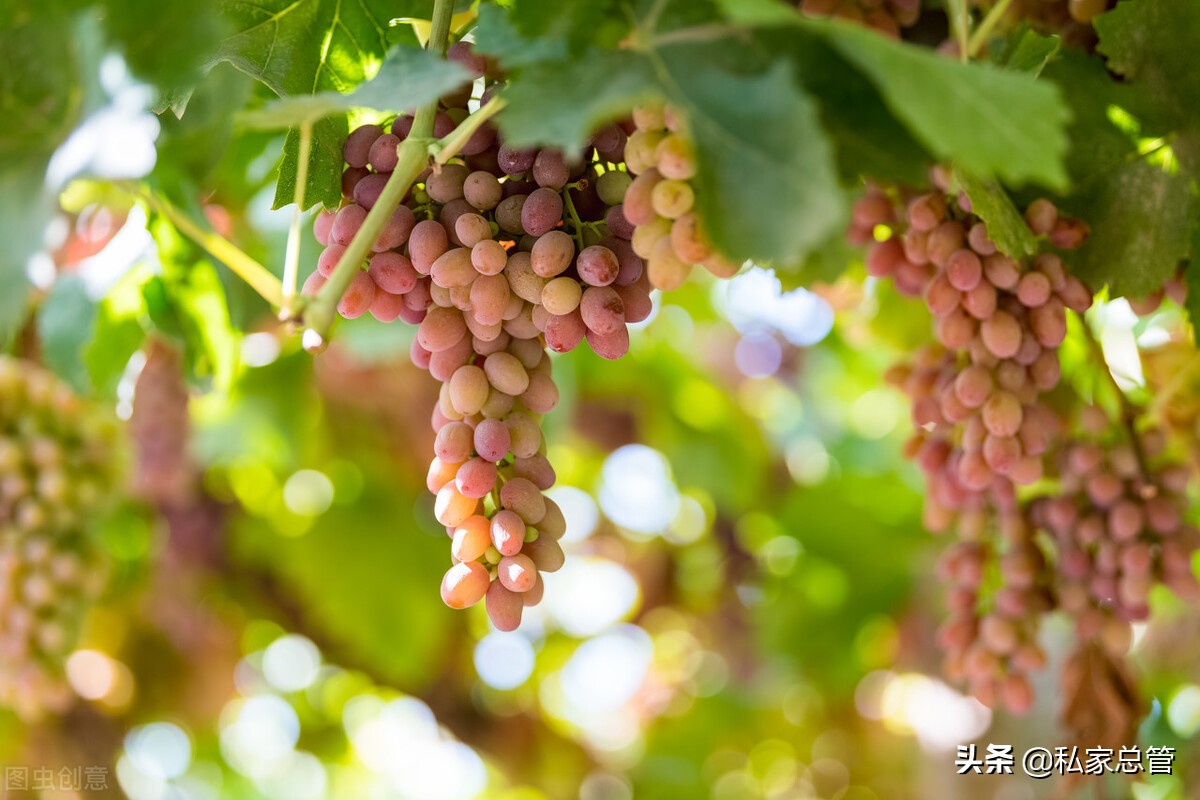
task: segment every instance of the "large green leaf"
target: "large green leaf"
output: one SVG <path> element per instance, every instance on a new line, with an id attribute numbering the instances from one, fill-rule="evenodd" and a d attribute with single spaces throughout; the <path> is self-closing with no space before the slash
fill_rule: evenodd
<path id="1" fill-rule="evenodd" d="M 837 178 L 832 147 L 820 123 L 815 102 L 793 80 L 789 68 L 781 64 L 759 75 L 739 76 L 717 68 L 700 51 L 689 47 L 661 51 L 668 97 L 683 113 L 696 146 L 697 174 L 693 182 L 697 191 L 697 204 L 714 245 L 734 259 L 758 259 L 793 265 L 845 223 L 846 202 Z"/>
<path id="2" fill-rule="evenodd" d="M 249 2 L 222 0 L 223 12 L 235 32 L 223 41 L 213 59 L 224 59 L 271 88 L 278 96 L 307 95 L 322 91 L 349 92 L 377 69 L 395 35 L 388 27 L 395 8 L 386 0 L 256 0 Z M 333 207 L 340 201 L 341 147 L 347 128 L 345 117 L 324 120 L 315 126 L 305 197 L 307 206 L 320 202 Z M 290 147 L 286 147 L 275 199 L 276 208 L 293 201 L 297 153 L 295 131 L 289 134 Z"/>
<path id="3" fill-rule="evenodd" d="M 1190 179 L 1186 174 L 1169 171 L 1157 164 L 1142 159 L 1128 163 L 1097 189 L 1084 210 L 1084 217 L 1091 226 L 1091 234 L 1085 245 L 1073 258 L 1074 271 L 1096 290 L 1107 283 L 1114 294 L 1142 297 L 1161 287 L 1164 281 L 1172 276 L 1189 251 L 1197 206 Z"/>
<path id="4" fill-rule="evenodd" d="M 477 25 L 474 32 L 475 51 L 497 59 L 504 68 L 509 69 L 545 61 L 561 61 L 567 58 L 568 48 L 565 40 L 554 38 L 529 38 L 519 31 L 503 8 L 494 4 L 485 4 L 479 7 Z"/>
<path id="5" fill-rule="evenodd" d="M 77 275 L 64 275 L 57 280 L 39 310 L 37 325 L 44 363 L 77 390 L 83 392 L 89 388 L 90 380 L 83 358 L 85 346 L 93 334 L 93 327 L 96 316 L 96 304 L 89 295 L 83 280 Z"/>
<path id="6" fill-rule="evenodd" d="M 1055 86 L 1026 74 L 1004 71 L 987 64 L 964 64 L 943 57 L 932 51 L 896 42 L 862 28 L 837 21 L 809 21 L 804 26 L 827 37 L 849 62 L 857 66 L 878 88 L 894 114 L 936 156 L 981 176 L 995 176 L 1012 183 L 1038 182 L 1060 190 L 1068 185 L 1063 161 L 1067 148 L 1066 126 L 1069 114 Z"/>
<path id="7" fill-rule="evenodd" d="M 204 62 L 219 43 L 225 31 L 224 24 L 214 4 L 192 0 L 105 0 L 104 25 L 109 38 L 118 45 L 126 61 L 134 73 L 160 87 L 169 94 L 185 91 L 199 79 Z"/>
<path id="8" fill-rule="evenodd" d="M 822 123 L 836 152 L 839 169 L 843 178 L 853 182 L 867 176 L 874 180 L 913 186 L 924 184 L 932 157 L 891 113 L 874 85 L 825 42 L 813 38 L 802 48 L 793 48 L 791 42 L 779 40 L 794 36 L 792 29 L 761 31 L 758 38 L 772 49 L 790 53 L 796 64 L 796 78 L 817 100 Z"/>
<path id="9" fill-rule="evenodd" d="M 1124 76 L 1146 103 L 1151 104 L 1168 130 L 1175 132 L 1173 146 L 1186 168 L 1200 175 L 1200 71 L 1196 67 L 1196 46 L 1200 39 L 1200 4 L 1193 2 L 1165 2 L 1161 0 L 1122 0 L 1115 9 L 1096 18 L 1095 27 L 1100 36 L 1099 51 L 1107 56 L 1110 69 Z"/>
<path id="10" fill-rule="evenodd" d="M 286 128 L 359 108 L 366 108 L 382 111 L 403 111 L 423 106 L 458 88 L 471 79 L 470 73 L 459 64 L 445 60 L 426 50 L 413 46 L 399 46 L 391 52 L 374 77 L 360 85 L 352 92 L 321 91 L 315 94 L 290 96 L 269 102 L 259 109 L 241 115 L 240 121 L 248 127 L 270 130 Z"/>
<path id="11" fill-rule="evenodd" d="M 603 123 L 629 112 L 636 104 L 660 98 L 652 65 L 646 56 L 628 51 L 595 51 L 576 61 L 539 63 L 523 69 L 503 92 L 509 106 L 497 116 L 497 121 L 506 142 L 514 146 L 545 145 L 560 147 L 568 152 L 582 147 L 591 133 Z"/>

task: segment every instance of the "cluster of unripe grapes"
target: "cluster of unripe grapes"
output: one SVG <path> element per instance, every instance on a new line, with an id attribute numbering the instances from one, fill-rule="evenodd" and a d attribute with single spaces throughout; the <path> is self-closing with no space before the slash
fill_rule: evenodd
<path id="1" fill-rule="evenodd" d="M 601 358 L 618 359 L 629 350 L 628 324 L 645 320 L 652 310 L 651 289 L 678 287 L 696 262 L 726 276 L 734 272 L 703 239 L 694 205 L 692 151 L 673 116 L 661 108 L 637 108 L 632 120 L 599 129 L 581 152 L 509 148 L 487 122 L 476 129 L 454 160 L 425 169 L 383 229 L 337 307 L 344 318 L 370 314 L 384 323 L 399 319 L 417 326 L 410 359 L 442 383 L 432 422 L 437 438 L 427 486 L 436 496 L 434 514 L 452 539 L 453 564 L 443 578 L 441 592 L 446 605 L 462 609 L 483 600 L 495 627 L 510 631 L 519 625 L 523 608 L 538 603 L 544 590 L 540 574 L 561 568 L 565 521 L 559 508 L 542 493 L 556 482 L 540 429 L 541 416 L 556 408 L 559 397 L 547 348 L 562 354 L 585 342 Z M 317 215 L 313 233 L 326 248 L 303 290 L 311 296 L 320 290 L 358 232 L 398 163 L 397 148 L 411 132 L 413 117 L 402 114 L 388 128 L 367 124 L 351 132 L 344 145 L 343 205 Z M 433 135 L 446 137 L 467 117 L 468 90 L 441 100 Z M 479 77 L 488 77 L 488 64 L 459 41 L 448 54 Z M 489 84 L 481 102 L 495 89 Z"/>
<path id="2" fill-rule="evenodd" d="M 1153 428 L 1133 434 L 1126 426 L 1114 426 L 1104 412 L 1090 405 L 1080 411 L 1076 432 L 1057 458 L 1058 494 L 1035 500 L 1030 506 L 1032 519 L 1053 536 L 1056 548 L 1060 607 L 1075 619 L 1080 639 L 1099 639 L 1115 657 L 1124 653 L 1130 642 L 1129 623 L 1149 618 L 1149 591 L 1160 582 L 1182 597 L 1194 600 L 1200 593 L 1192 568 L 1192 555 L 1200 544 L 1200 531 L 1184 521 L 1189 469 L 1165 455 L 1166 438 L 1161 431 Z"/>
<path id="3" fill-rule="evenodd" d="M 48 710 L 62 710 L 71 696 L 62 676 L 62 662 L 75 643 L 85 610 L 103 587 L 103 574 L 87 536 L 88 523 L 104 502 L 114 480 L 113 429 L 97 417 L 59 379 L 31 363 L 0 356 L 0 702 L 28 718 Z"/>
<path id="4" fill-rule="evenodd" d="M 189 498 L 195 487 L 195 472 L 188 453 L 189 421 L 188 411 L 189 393 L 183 378 L 181 352 L 162 341 L 154 341 L 146 349 L 146 360 L 136 382 L 129 425 L 129 434 L 135 450 L 132 479 L 132 489 L 136 495 L 159 506 L 177 506 Z"/>

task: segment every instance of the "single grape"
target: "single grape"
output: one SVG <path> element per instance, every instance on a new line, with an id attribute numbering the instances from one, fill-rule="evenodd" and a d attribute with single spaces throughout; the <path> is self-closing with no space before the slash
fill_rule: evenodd
<path id="1" fill-rule="evenodd" d="M 372 146 L 377 139 L 384 133 L 379 125 L 363 125 L 351 132 L 345 141 L 343 147 L 343 157 L 346 163 L 354 168 L 364 168 L 368 162 Z"/>
<path id="2" fill-rule="evenodd" d="M 354 237 L 363 224 L 367 215 L 367 211 L 356 204 L 351 204 L 342 208 L 337 214 L 330 232 L 330 241 L 334 244 L 345 246 L 349 246 Z"/>
<path id="3" fill-rule="evenodd" d="M 439 222 L 432 220 L 422 220 L 415 225 L 410 234 L 408 242 L 409 256 L 414 267 L 421 274 L 428 275 L 433 264 L 449 248 L 449 240 L 445 229 Z"/>
<path id="4" fill-rule="evenodd" d="M 510 591 L 497 579 L 487 588 L 486 599 L 486 607 L 489 618 L 497 630 L 504 632 L 515 631 L 519 626 L 524 605 L 521 594 Z"/>
<path id="5" fill-rule="evenodd" d="M 491 543 L 502 556 L 511 556 L 520 552 L 524 544 L 526 529 L 526 522 L 514 511 L 506 509 L 497 512 L 492 519 L 490 529 L 490 535 Z"/>
<path id="6" fill-rule="evenodd" d="M 348 319 L 354 319 L 366 313 L 374 301 L 376 293 L 375 285 L 370 276 L 365 272 L 360 270 L 355 275 L 347 289 L 337 304 L 337 309 L 340 315 Z"/>
<path id="7" fill-rule="evenodd" d="M 462 465 L 456 475 L 455 484 L 460 493 L 469 498 L 482 498 L 487 496 L 496 485 L 498 474 L 495 464 L 482 458 L 474 458 Z"/>
<path id="8" fill-rule="evenodd" d="M 451 608 L 460 609 L 469 607 L 480 601 L 489 590 L 490 578 L 487 569 L 476 561 L 465 561 L 454 565 L 444 575 L 441 585 L 441 596 L 445 604 Z"/>
<path id="9" fill-rule="evenodd" d="M 611 334 L 599 334 L 590 330 L 586 334 L 587 341 L 592 350 L 599 356 L 607 360 L 615 360 L 624 356 L 629 351 L 629 341 L 628 328 L 622 326 Z M 555 401 L 557 401 L 557 390 L 555 390 Z"/>
<path id="10" fill-rule="evenodd" d="M 541 236 L 550 231 L 561 221 L 563 210 L 563 199 L 556 191 L 546 188 L 538 188 L 529 194 L 521 210 L 521 223 L 524 231 L 535 236 Z"/>

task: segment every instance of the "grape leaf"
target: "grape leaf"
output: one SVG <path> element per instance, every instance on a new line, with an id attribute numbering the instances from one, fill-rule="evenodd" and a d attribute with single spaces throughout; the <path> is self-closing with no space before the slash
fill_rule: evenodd
<path id="1" fill-rule="evenodd" d="M 82 279 L 77 275 L 64 275 L 57 280 L 40 308 L 37 318 L 37 325 L 44 363 L 60 377 L 78 391 L 87 392 L 90 382 L 83 359 L 84 348 L 91 336 L 97 308 Z"/>
<path id="2" fill-rule="evenodd" d="M 267 103 L 260 108 L 240 115 L 239 121 L 247 127 L 268 130 L 287 128 L 357 108 L 367 108 L 379 111 L 405 111 L 425 105 L 469 82 L 472 77 L 465 68 L 418 47 L 402 46 L 393 49 L 374 77 L 360 84 L 354 91 L 347 93 L 325 91 L 310 95 L 287 96 Z"/>
<path id="3" fill-rule="evenodd" d="M 987 226 L 988 236 L 1000 251 L 1016 258 L 1034 255 L 1038 250 L 1038 242 L 1005 190 L 994 180 L 982 179 L 960 170 L 955 174 L 959 184 L 970 200 L 973 212 L 981 218 Z"/>
<path id="4" fill-rule="evenodd" d="M 96 307 L 95 322 L 89 341 L 83 349 L 82 358 L 92 385 L 101 396 L 110 397 L 114 395 L 131 357 L 140 347 L 146 335 L 140 319 L 146 314 L 146 306 L 140 288 L 148 277 L 144 269 L 129 273 L 100 300 Z"/>
<path id="5" fill-rule="evenodd" d="M 793 80 L 787 65 L 781 64 L 757 76 L 739 76 L 716 68 L 704 53 L 709 48 L 673 47 L 661 50 L 669 100 L 683 112 L 696 147 L 697 175 L 693 182 L 697 192 L 697 205 L 714 245 L 732 259 L 763 259 L 790 266 L 845 223 L 845 197 L 837 179 L 833 151 L 819 120 L 816 104 Z"/>
<path id="6" fill-rule="evenodd" d="M 145 283 L 143 290 L 149 315 L 156 326 L 165 333 L 185 340 L 190 374 L 210 379 L 218 388 L 227 389 L 231 384 L 239 366 L 237 335 L 231 325 L 225 294 L 215 268 L 205 255 L 161 216 L 153 214 L 147 226 L 157 244 L 163 274 Z"/>
<path id="7" fill-rule="evenodd" d="M 118 45 L 132 72 L 162 89 L 167 96 L 177 95 L 200 80 L 203 65 L 208 56 L 218 45 L 227 29 L 214 4 L 184 0 L 105 0 L 103 22 L 108 38 Z"/>
<path id="8" fill-rule="evenodd" d="M 499 5 L 485 4 L 479 7 L 477 25 L 474 31 L 475 51 L 497 59 L 506 70 L 546 61 L 559 61 L 566 60 L 568 53 L 567 43 L 561 39 L 544 38 L 532 39 L 525 36 L 514 26 L 508 14 Z"/>
<path id="9" fill-rule="evenodd" d="M 68 20 L 55 3 L 49 7 L 24 0 L 20 0 L 14 9 L 7 10 L 0 22 L 0 115 L 10 123 L 0 127 L 0 168 L 18 164 L 31 156 L 47 156 L 69 133 L 79 119 L 83 96 L 76 88 L 79 69 L 78 47 L 73 37 L 64 37 L 64 30 L 70 26 Z M 46 53 L 56 53 L 56 58 L 46 58 Z"/>
<path id="10" fill-rule="evenodd" d="M 320 91 L 348 92 L 368 77 L 371 69 L 381 62 L 395 34 L 388 30 L 393 8 L 389 0 L 255 0 L 251 2 L 223 0 L 222 8 L 234 32 L 222 42 L 213 60 L 225 60 L 268 86 L 279 96 L 311 94 Z M 305 198 L 307 207 L 319 202 L 332 207 L 340 203 L 341 145 L 348 128 L 345 117 L 323 120 L 315 125 Z M 287 136 L 274 205 L 278 208 L 293 201 L 299 138 L 293 129 Z"/>
<path id="11" fill-rule="evenodd" d="M 1186 168 L 1194 174 L 1200 174 L 1200 70 L 1196 69 L 1196 45 L 1200 40 L 1200 4 L 1193 2 L 1163 2 L 1159 0 L 1123 0 L 1113 10 L 1096 18 L 1094 25 L 1100 37 L 1098 50 L 1107 57 L 1109 68 L 1125 77 L 1143 99 L 1151 103 L 1168 129 L 1177 133 L 1171 145 Z"/>
<path id="12" fill-rule="evenodd" d="M 1034 31 L 1025 24 L 1013 32 L 1005 40 L 1004 46 L 997 54 L 996 63 L 1011 70 L 1028 73 L 1037 77 L 1050 61 L 1060 52 L 1062 45 L 1061 39 L 1056 36 L 1047 36 Z"/>
<path id="13" fill-rule="evenodd" d="M 807 20 L 803 27 L 825 36 L 877 86 L 892 111 L 932 153 L 978 175 L 997 176 L 1016 185 L 1032 180 L 1060 190 L 1068 185 L 1063 162 L 1067 147 L 1065 128 L 1069 117 L 1056 87 L 1025 74 L 1007 72 L 985 64 L 964 64 L 946 59 L 931 51 L 892 41 L 860 27 L 833 20 Z"/>
<path id="14" fill-rule="evenodd" d="M 1058 85 L 1069 107 L 1072 119 L 1067 131 L 1071 144 L 1066 161 L 1072 184 L 1072 192 L 1086 204 L 1099 187 L 1119 172 L 1135 153 L 1136 144 L 1129 134 L 1116 126 L 1110 117 L 1110 107 L 1126 108 L 1133 104 L 1130 86 L 1112 81 L 1101 60 L 1069 49 L 1045 68 L 1044 76 Z M 1078 211 L 1073 200 L 1067 200 L 1064 205 L 1072 211 Z"/>
<path id="15" fill-rule="evenodd" d="M 911 186 L 922 185 L 927 179 L 927 169 L 932 158 L 888 110 L 875 87 L 823 41 L 813 40 L 804 48 L 792 48 L 788 42 L 774 42 L 774 38 L 791 36 L 793 31 L 768 31 L 760 33 L 759 39 L 783 52 L 790 52 L 796 64 L 796 78 L 817 100 L 822 121 L 836 152 L 840 175 L 849 181 L 857 181 L 864 177 Z"/>
<path id="16" fill-rule="evenodd" d="M 1114 295 L 1142 297 L 1161 287 L 1164 281 L 1172 276 L 1188 253 L 1192 237 L 1196 204 L 1190 179 L 1186 174 L 1167 170 L 1143 158 L 1127 164 L 1097 189 L 1082 211 L 1092 230 L 1088 241 L 1071 259 L 1074 272 L 1096 290 L 1107 283 Z"/>
<path id="17" fill-rule="evenodd" d="M 1185 271 L 1184 277 L 1187 289 L 1185 301 L 1185 309 L 1192 326 L 1193 340 L 1197 340 L 1197 334 L 1200 329 L 1200 225 L 1196 225 L 1193 231 L 1190 253 L 1190 260 Z"/>
<path id="18" fill-rule="evenodd" d="M 653 70 L 646 56 L 628 51 L 594 51 L 579 60 L 568 62 L 546 62 L 526 67 L 515 76 L 502 94 L 509 105 L 495 118 L 507 144 L 518 147 L 541 145 L 555 146 L 569 152 L 581 148 L 591 133 L 602 124 L 629 111 L 637 104 L 660 98 Z"/>
<path id="19" fill-rule="evenodd" d="M 558 0 L 513 0 L 510 17 L 515 28 L 526 38 L 536 40 L 545 39 L 562 41 L 569 51 L 576 51 L 591 45 L 615 45 L 627 28 L 616 0 L 573 0 L 569 3 Z"/>

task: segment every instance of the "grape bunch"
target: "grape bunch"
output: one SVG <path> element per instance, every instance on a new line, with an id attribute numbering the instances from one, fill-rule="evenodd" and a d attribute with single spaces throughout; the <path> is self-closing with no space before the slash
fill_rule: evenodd
<path id="1" fill-rule="evenodd" d="M 1190 470 L 1165 455 L 1166 436 L 1154 427 L 1134 434 L 1132 429 L 1113 424 L 1100 408 L 1085 405 L 1078 414 L 1077 432 L 1058 455 L 1057 469 L 1060 488 L 1056 494 L 1039 498 L 1031 504 L 1032 519 L 1053 536 L 1058 555 L 1059 606 L 1074 618 L 1080 640 L 1098 640 L 1115 657 L 1123 656 L 1130 644 L 1130 623 L 1149 617 L 1148 592 L 1159 581 L 1188 600 L 1200 596 L 1200 590 L 1191 568 L 1193 554 L 1200 544 L 1200 531 L 1183 521 Z"/>
<path id="2" fill-rule="evenodd" d="M 651 289 L 678 287 L 696 262 L 724 275 L 733 273 L 700 235 L 689 179 L 695 171 L 690 148 L 661 109 L 639 108 L 631 121 L 600 128 L 581 152 L 509 147 L 486 122 L 475 130 L 454 160 L 426 168 L 388 221 L 337 307 L 344 318 L 370 314 L 384 323 L 398 319 L 417 326 L 410 359 L 442 383 L 431 421 L 437 437 L 427 483 L 435 498 L 434 514 L 450 535 L 453 563 L 442 580 L 441 597 L 450 607 L 465 608 L 484 600 L 492 623 L 503 631 L 518 627 L 524 607 L 538 603 L 544 590 L 540 573 L 560 569 L 565 521 L 557 505 L 542 493 L 556 482 L 539 423 L 559 402 L 548 350 L 563 354 L 585 342 L 600 358 L 618 359 L 629 350 L 628 324 L 645 320 L 652 310 Z M 413 117 L 403 114 L 385 126 L 364 125 L 351 132 L 344 145 L 343 203 L 338 210 L 322 212 L 314 222 L 314 235 L 325 248 L 303 292 L 318 293 L 357 233 L 397 164 L 397 148 L 411 132 Z M 467 116 L 468 92 L 441 99 L 433 135 L 446 136 Z M 488 64 L 460 41 L 448 53 L 479 77 L 488 76 Z"/>
<path id="3" fill-rule="evenodd" d="M 1066 336 L 1066 310 L 1083 313 L 1092 303 L 1092 293 L 1081 281 L 1067 273 L 1060 255 L 1046 251 L 1023 261 L 1000 252 L 989 236 L 986 224 L 971 213 L 968 199 L 960 195 L 952 205 L 942 191 L 909 197 L 902 217 L 896 214 L 892 198 L 874 190 L 859 201 L 854 212 L 855 236 L 881 225 L 892 225 L 892 236 L 873 244 L 866 258 L 868 272 L 875 277 L 890 277 L 901 293 L 922 296 L 933 317 L 939 346 L 922 355 L 917 366 L 896 376 L 913 400 L 913 420 L 919 432 L 909 447 L 929 479 L 926 519 L 935 530 L 948 526 L 957 510 L 977 502 L 979 494 L 1011 495 L 1013 485 L 1029 485 L 1043 476 L 1042 460 L 1058 422 L 1038 399 L 1058 384 L 1060 373 L 1057 349 Z M 1051 202 L 1037 199 L 1026 210 L 1030 230 L 1061 250 L 1081 245 L 1087 231 L 1080 221 L 1060 217 Z"/>
<path id="4" fill-rule="evenodd" d="M 76 641 L 84 613 L 104 585 L 98 558 L 87 537 L 88 523 L 105 502 L 107 493 L 113 485 L 113 430 L 89 411 L 64 383 L 29 362 L 0 357 L 0 701 L 27 717 L 63 709 L 70 695 L 61 674 L 62 662 Z"/>
<path id="5" fill-rule="evenodd" d="M 1001 703 L 1014 713 L 1023 713 L 1031 707 L 1034 697 L 1028 674 L 1044 667 L 1047 657 L 1036 640 L 1042 617 L 1054 609 L 1053 587 L 1048 575 L 1046 558 L 1034 539 L 1036 533 L 1020 509 L 1012 508 L 993 515 L 984 510 L 974 510 L 959 517 L 957 530 L 960 541 L 948 549 L 939 563 L 939 577 L 949 584 L 948 602 L 950 616 L 938 631 L 938 642 L 945 652 L 943 670 L 948 677 L 966 682 L 974 696 L 989 707 Z M 985 582 L 998 584 L 985 590 Z"/>
<path id="6" fill-rule="evenodd" d="M 801 11 L 807 15 L 821 18 L 832 17 L 862 24 L 892 38 L 899 38 L 902 29 L 913 26 L 921 15 L 921 0 L 801 0 L 799 6 Z"/>
<path id="7" fill-rule="evenodd" d="M 685 134 L 678 114 L 669 106 L 645 106 L 634 110 L 633 121 L 636 128 L 629 136 L 624 149 L 624 158 L 628 172 L 636 176 L 625 190 L 623 203 L 610 214 L 609 224 L 612 230 L 629 232 L 634 252 L 645 260 L 650 283 L 656 288 L 666 291 L 674 290 L 684 283 L 695 266 L 700 265 L 719 278 L 732 277 L 741 267 L 717 252 L 709 242 L 695 207 L 695 193 L 690 181 L 695 175 L 696 165 L 691 143 Z"/>
<path id="8" fill-rule="evenodd" d="M 1018 501 L 1017 489 L 1042 479 L 1045 459 L 1060 434 L 1060 419 L 1041 399 L 1060 382 L 1058 348 L 1066 336 L 1066 311 L 1084 312 L 1093 301 L 1089 288 L 1067 273 L 1061 257 L 1050 249 L 1070 249 L 1081 244 L 1088 230 L 1079 221 L 1059 216 L 1053 204 L 1037 199 L 1025 211 L 1028 228 L 1050 246 L 1032 258 L 1018 259 L 1000 252 L 966 196 L 948 197 L 945 177 L 935 173 L 933 193 L 889 192 L 873 187 L 855 204 L 849 239 L 869 246 L 865 266 L 872 277 L 891 280 L 901 295 L 922 297 L 934 320 L 936 343 L 920 349 L 909 364 L 895 366 L 888 377 L 912 399 L 915 433 L 905 448 L 924 473 L 927 487 L 923 522 L 933 532 L 954 528 L 959 542 L 946 551 L 941 574 L 950 584 L 950 617 L 939 633 L 939 642 L 946 651 L 946 674 L 965 680 L 978 699 L 989 704 L 1002 703 L 1016 713 L 1029 709 L 1033 698 L 1027 675 L 1046 661 L 1035 639 L 1041 617 L 1055 607 L 1054 585 L 1028 516 Z"/>
<path id="9" fill-rule="evenodd" d="M 157 339 L 147 347 L 145 363 L 136 381 L 128 429 L 136 452 L 132 479 L 134 492 L 141 497 L 160 506 L 177 506 L 187 501 L 195 487 L 195 472 L 188 453 L 189 418 L 188 414 L 189 394 L 182 375 L 182 358 L 178 350 Z"/>

